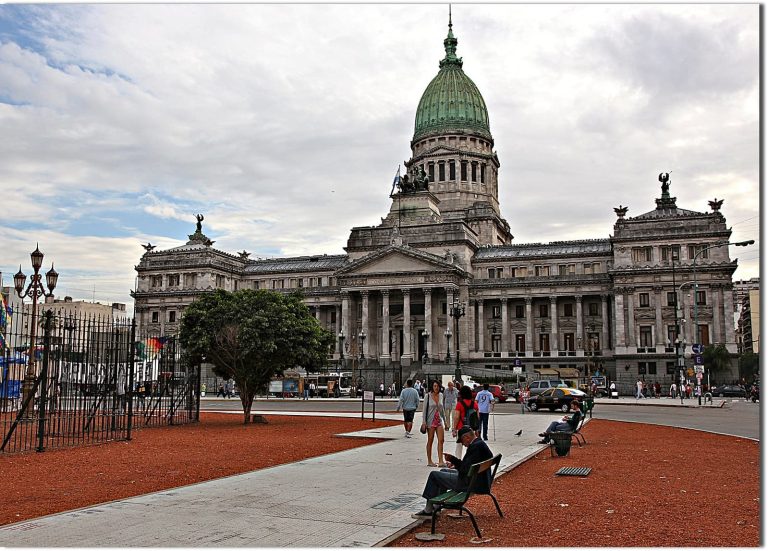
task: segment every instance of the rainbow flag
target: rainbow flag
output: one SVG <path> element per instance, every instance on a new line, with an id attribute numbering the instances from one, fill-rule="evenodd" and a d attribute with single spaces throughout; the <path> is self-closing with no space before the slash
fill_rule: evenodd
<path id="1" fill-rule="evenodd" d="M 0 331 L 0 351 L 4 350 L 6 347 L 6 343 L 4 335 Z"/>
<path id="2" fill-rule="evenodd" d="M 136 352 L 140 360 L 154 360 L 167 342 L 167 337 L 151 337 L 142 342 L 140 341 L 136 343 Z"/>
<path id="3" fill-rule="evenodd" d="M 11 323 L 11 317 L 13 313 L 13 309 L 8 304 L 6 299 L 0 290 L 0 329 Z"/>

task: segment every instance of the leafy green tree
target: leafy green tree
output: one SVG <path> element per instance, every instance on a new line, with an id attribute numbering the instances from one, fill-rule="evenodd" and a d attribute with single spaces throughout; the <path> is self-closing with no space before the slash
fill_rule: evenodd
<path id="1" fill-rule="evenodd" d="M 232 292 L 217 290 L 198 299 L 185 310 L 180 327 L 180 341 L 188 361 L 193 364 L 202 361 L 211 362 L 215 374 L 227 379 L 232 378 L 238 387 L 244 415 L 244 424 L 249 423 L 252 403 L 257 392 L 266 389 L 271 378 L 285 369 L 299 365 L 309 369 L 317 369 L 325 364 L 329 348 L 334 341 L 333 335 L 322 328 L 303 302 L 300 293 L 284 294 L 266 290 L 243 290 Z"/>
<path id="2" fill-rule="evenodd" d="M 710 344 L 705 347 L 702 354 L 705 367 L 708 370 L 714 375 L 726 372 L 730 369 L 731 356 L 725 345 L 725 344 L 712 345 Z"/>
<path id="3" fill-rule="evenodd" d="M 743 353 L 739 360 L 739 376 L 749 382 L 751 382 L 756 374 L 759 373 L 759 355 L 749 351 Z"/>

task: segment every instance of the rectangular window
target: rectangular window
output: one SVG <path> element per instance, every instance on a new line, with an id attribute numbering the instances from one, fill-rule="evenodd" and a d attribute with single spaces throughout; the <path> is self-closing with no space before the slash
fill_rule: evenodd
<path id="1" fill-rule="evenodd" d="M 565 333 L 564 336 L 564 341 L 565 349 L 568 351 L 574 351 L 574 347 L 575 337 L 574 333 Z"/>
<path id="2" fill-rule="evenodd" d="M 640 336 L 640 347 L 653 347 L 652 336 L 652 326 L 640 326 L 639 330 Z"/>
<path id="3" fill-rule="evenodd" d="M 549 336 L 549 334 L 548 334 L 543 333 L 539 335 L 539 347 L 540 351 L 545 352 L 546 352 L 550 351 Z"/>
<path id="4" fill-rule="evenodd" d="M 708 346 L 710 343 L 709 333 L 709 329 L 708 325 L 701 325 L 701 323 L 698 327 L 699 338 L 698 342 L 704 346 Z"/>
<path id="5" fill-rule="evenodd" d="M 525 309 L 524 305 L 515 305 L 515 317 L 518 318 L 524 318 L 525 316 Z"/>
<path id="6" fill-rule="evenodd" d="M 485 164 L 481 164 L 480 167 L 480 181 L 481 183 L 485 183 Z"/>
<path id="7" fill-rule="evenodd" d="M 646 362 L 639 362 L 638 365 L 638 374 L 641 375 L 645 375 L 646 373 Z"/>
<path id="8" fill-rule="evenodd" d="M 442 301 L 441 300 L 440 306 L 440 310 L 442 315 L 446 315 L 447 313 L 447 303 Z"/>
<path id="9" fill-rule="evenodd" d="M 589 302 L 591 303 L 587 303 L 588 313 L 588 315 L 593 316 L 597 316 L 598 314 L 598 303 L 594 302 Z"/>
<path id="10" fill-rule="evenodd" d="M 260 281 L 256 280 L 254 280 L 253 283 L 253 288 L 254 290 L 258 290 L 260 287 Z"/>
<path id="11" fill-rule="evenodd" d="M 236 279 L 233 283 L 234 287 L 235 292 L 236 291 L 238 290 L 239 283 Z"/>
<path id="12" fill-rule="evenodd" d="M 700 306 L 705 305 L 707 304 L 706 299 L 706 291 L 696 291 L 696 304 Z"/>
<path id="13" fill-rule="evenodd" d="M 525 334 L 515 334 L 516 352 L 520 352 L 524 353 L 525 351 L 525 344 L 526 340 L 525 338 Z"/>
<path id="14" fill-rule="evenodd" d="M 670 245 L 666 246 L 660 246 L 661 260 L 666 262 L 677 261 L 680 259 L 680 245 Z"/>
<path id="15" fill-rule="evenodd" d="M 550 275 L 549 266 L 535 266 L 535 275 L 541 277 L 546 277 Z"/>
<path id="16" fill-rule="evenodd" d="M 336 312 L 335 310 L 331 310 L 330 315 L 330 322 L 331 324 L 335 324 L 336 322 Z"/>
<path id="17" fill-rule="evenodd" d="M 185 287 L 188 288 L 195 288 L 196 286 L 196 274 L 185 274 L 184 281 L 185 279 Z"/>
<path id="18" fill-rule="evenodd" d="M 592 263 L 584 263 L 583 266 L 584 274 L 592 274 Z"/>
<path id="19" fill-rule="evenodd" d="M 677 330 L 675 325 L 667 325 L 667 346 L 673 347 L 675 342 L 677 338 Z"/>
<path id="20" fill-rule="evenodd" d="M 549 316 L 549 306 L 545 304 L 540 304 L 539 307 L 539 317 L 544 318 L 550 317 Z"/>
<path id="21" fill-rule="evenodd" d="M 674 375 L 675 373 L 675 362 L 673 361 L 670 361 L 666 362 L 666 373 L 669 375 Z"/>
<path id="22" fill-rule="evenodd" d="M 433 162 L 428 163 L 428 173 L 430 181 L 430 182 L 434 182 L 435 180 L 435 166 Z"/>
<path id="23" fill-rule="evenodd" d="M 526 277 L 528 272 L 527 267 L 515 267 L 511 270 L 513 270 L 513 277 L 522 278 Z"/>
<path id="24" fill-rule="evenodd" d="M 445 162 L 439 162 L 438 167 L 438 178 L 440 182 L 445 181 Z"/>
<path id="25" fill-rule="evenodd" d="M 496 269 L 494 268 L 488 268 L 488 278 L 492 279 L 496 278 Z"/>
<path id="26" fill-rule="evenodd" d="M 217 274 L 215 277 L 216 287 L 219 288 L 224 288 L 225 286 L 225 278 L 223 275 Z"/>
<path id="27" fill-rule="evenodd" d="M 657 371 L 656 362 L 647 362 L 647 366 L 648 374 L 651 375 L 656 375 Z"/>
<path id="28" fill-rule="evenodd" d="M 151 287 L 155 288 L 159 288 L 162 287 L 162 275 L 154 275 L 156 276 L 151 276 Z"/>
<path id="29" fill-rule="evenodd" d="M 501 317 L 501 306 L 493 306 L 492 309 L 492 318 L 495 319 L 500 319 Z"/>
<path id="30" fill-rule="evenodd" d="M 455 181 L 456 179 L 456 172 L 455 161 L 450 159 L 449 164 L 449 180 L 451 181 Z"/>
<path id="31" fill-rule="evenodd" d="M 706 249 L 707 245 L 703 244 L 696 244 L 694 245 L 688 245 L 688 256 L 690 260 L 701 258 L 704 259 L 708 258 L 708 250 Z M 698 254 L 698 257 L 695 256 Z"/>
<path id="32" fill-rule="evenodd" d="M 632 258 L 633 262 L 649 262 L 653 260 L 653 256 L 652 254 L 653 248 L 649 246 L 644 247 L 636 247 L 632 249 Z"/>
<path id="33" fill-rule="evenodd" d="M 472 162 L 471 169 L 471 181 L 476 183 L 477 179 L 477 164 L 476 162 Z"/>
<path id="34" fill-rule="evenodd" d="M 467 181 L 467 161 L 461 161 L 461 181 Z"/>
<path id="35" fill-rule="evenodd" d="M 168 322 L 171 323 L 175 323 L 176 321 L 176 311 L 172 310 L 171 309 L 168 313 Z"/>
<path id="36" fill-rule="evenodd" d="M 642 307 L 649 307 L 650 305 L 649 297 L 649 293 L 639 293 L 639 306 Z"/>
<path id="37" fill-rule="evenodd" d="M 667 306 L 674 307 L 675 305 L 675 301 L 676 293 L 674 292 L 667 292 Z"/>
<path id="38" fill-rule="evenodd" d="M 566 317 L 573 317 L 574 313 L 573 312 L 573 307 L 574 305 L 570 303 L 565 303 L 563 306 L 563 316 Z"/>
<path id="39" fill-rule="evenodd" d="M 492 339 L 491 343 L 492 347 L 492 352 L 501 352 L 501 335 L 497 334 L 492 334 Z"/>
<path id="40" fill-rule="evenodd" d="M 159 312 L 157 311 L 153 311 L 151 314 L 152 323 L 159 323 Z"/>
<path id="41" fill-rule="evenodd" d="M 595 274 L 602 273 L 601 264 L 602 263 L 596 262 L 592 264 L 592 270 L 593 274 Z"/>
<path id="42" fill-rule="evenodd" d="M 175 287 L 179 285 L 180 283 L 180 275 L 178 274 L 168 274 L 168 286 L 171 287 Z"/>
<path id="43" fill-rule="evenodd" d="M 575 264 L 562 264 L 558 266 L 558 272 L 560 276 L 575 275 Z"/>

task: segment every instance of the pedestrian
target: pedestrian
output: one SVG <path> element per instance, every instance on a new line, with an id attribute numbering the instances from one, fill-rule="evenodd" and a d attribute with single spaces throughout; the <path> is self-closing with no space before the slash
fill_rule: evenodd
<path id="1" fill-rule="evenodd" d="M 610 398 L 614 398 L 618 399 L 618 395 L 615 381 L 612 381 L 609 388 L 610 392 Z"/>
<path id="2" fill-rule="evenodd" d="M 677 386 L 675 382 L 673 381 L 670 386 L 670 397 L 674 399 L 675 398 L 677 397 Z"/>
<path id="3" fill-rule="evenodd" d="M 381 381 L 380 385 L 379 386 L 379 394 L 381 398 L 384 398 L 385 394 L 385 386 L 384 381 Z"/>
<path id="4" fill-rule="evenodd" d="M 223 383 L 222 382 L 219 386 L 216 397 L 218 398 L 220 394 L 222 398 L 226 397 L 226 393 L 225 388 Z"/>
<path id="5" fill-rule="evenodd" d="M 478 409 L 480 424 L 480 429 L 483 440 L 488 441 L 488 432 L 489 418 L 494 406 L 495 399 L 493 395 L 489 390 L 489 383 L 483 383 L 483 390 L 476 395 L 476 400 L 478 405 Z"/>
<path id="6" fill-rule="evenodd" d="M 389 389 L 389 396 L 393 398 L 396 397 L 397 393 L 397 391 L 396 382 L 395 384 L 394 380 Z"/>
<path id="7" fill-rule="evenodd" d="M 445 429 L 447 431 L 451 431 L 453 424 L 453 414 L 458 398 L 458 392 L 453 381 L 449 381 L 444 392 L 444 417 L 446 422 Z"/>
<path id="8" fill-rule="evenodd" d="M 426 432 L 427 436 L 426 451 L 428 462 L 428 466 L 433 467 L 438 466 L 432 459 L 432 445 L 436 434 L 437 437 L 437 449 L 439 466 L 446 467 L 443 458 L 444 428 L 445 423 L 444 412 L 444 397 L 440 390 L 440 386 L 438 381 L 434 380 L 431 383 L 431 390 L 425 397 L 423 411 L 421 432 Z"/>
<path id="9" fill-rule="evenodd" d="M 405 388 L 403 388 L 400 394 L 396 411 L 403 411 L 405 434 L 405 438 L 412 438 L 411 432 L 415 413 L 419 405 L 419 397 L 418 393 L 413 387 L 413 380 L 407 379 Z"/>
<path id="10" fill-rule="evenodd" d="M 640 399 L 643 398 L 642 389 L 643 391 L 643 383 L 639 378 L 636 384 L 637 390 L 636 395 L 636 399 Z"/>
<path id="11" fill-rule="evenodd" d="M 478 411 L 478 406 L 476 401 L 472 399 L 472 392 L 468 385 L 463 385 L 459 390 L 459 399 L 453 414 L 453 422 L 452 435 L 457 438 L 459 430 L 467 424 L 470 410 Z M 457 445 L 455 453 L 456 457 L 460 458 L 463 448 L 460 441 L 457 441 Z M 476 431 L 476 427 L 469 427 Z"/>
<path id="12" fill-rule="evenodd" d="M 660 398 L 661 394 L 661 386 L 659 382 L 657 380 L 654 384 L 654 393 L 656 398 Z"/>
<path id="13" fill-rule="evenodd" d="M 314 382 L 311 382 L 309 386 L 310 393 L 310 397 L 315 397 L 316 393 L 316 386 Z"/>
<path id="14" fill-rule="evenodd" d="M 430 499 L 435 497 L 450 489 L 457 490 L 468 490 L 469 480 L 468 474 L 472 465 L 492 458 L 493 454 L 485 442 L 476 437 L 475 432 L 468 427 L 464 427 L 458 432 L 457 441 L 461 446 L 468 448 L 463 460 L 457 457 L 446 457 L 450 468 L 431 471 L 422 494 L 427 501 L 425 508 L 412 516 L 419 519 L 430 518 L 433 512 L 433 506 L 429 503 Z M 490 492 L 491 472 L 490 469 L 479 475 L 475 482 L 475 486 L 469 490 L 480 493 L 486 493 Z"/>
<path id="15" fill-rule="evenodd" d="M 308 400 L 309 398 L 309 385 L 306 385 L 305 383 L 303 390 L 303 400 Z"/>

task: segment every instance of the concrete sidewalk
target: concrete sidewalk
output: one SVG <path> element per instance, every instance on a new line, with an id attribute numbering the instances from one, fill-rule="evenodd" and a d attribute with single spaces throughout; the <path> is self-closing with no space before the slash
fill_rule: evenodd
<path id="1" fill-rule="evenodd" d="M 425 501 L 420 495 L 430 468 L 426 466 L 425 448 L 426 438 L 417 431 L 413 438 L 405 439 L 403 427 L 399 426 L 349 433 L 352 437 L 387 438 L 385 442 L 244 474 L 140 496 L 14 524 L 0 529 L 0 545 L 11 547 L 371 547 L 388 540 L 403 529 L 416 524 L 410 514 L 423 508 Z M 511 469 L 545 447 L 537 443 L 539 433 L 562 414 L 541 413 L 534 415 L 504 414 L 495 413 L 489 436 L 489 445 L 494 452 L 503 454 L 500 470 Z M 356 416 L 360 414 L 327 413 L 302 413 L 297 415 L 322 416 Z M 444 452 L 455 453 L 455 443 L 448 437 Z M 377 414 L 377 418 L 401 419 L 401 415 Z M 294 413 L 254 411 L 268 415 L 285 415 Z M 522 429 L 520 438 L 513 434 Z"/>

